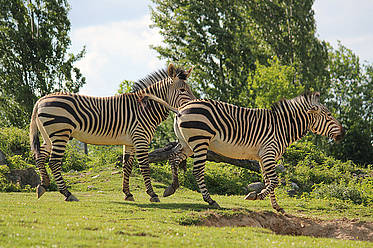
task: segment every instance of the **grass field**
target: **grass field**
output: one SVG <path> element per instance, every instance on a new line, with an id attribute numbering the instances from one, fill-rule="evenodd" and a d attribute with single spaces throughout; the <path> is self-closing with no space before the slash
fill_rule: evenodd
<path id="1" fill-rule="evenodd" d="M 199 193 L 182 188 L 169 198 L 161 198 L 161 203 L 150 203 L 148 197 L 145 192 L 142 178 L 138 176 L 131 177 L 131 186 L 136 202 L 125 202 L 121 189 L 121 174 L 111 174 L 119 169 L 112 168 L 105 171 L 76 172 L 64 175 L 71 188 L 72 193 L 79 198 L 80 202 L 63 202 L 63 196 L 56 192 L 48 192 L 38 201 L 35 193 L 0 193 L 0 247 L 324 247 L 373 247 L 373 243 L 367 241 L 347 240 L 328 238 L 318 238 L 306 236 L 297 236 L 277 235 L 268 229 L 253 227 L 242 227 L 232 226 L 218 227 L 199 225 L 193 223 L 205 223 L 204 219 L 215 216 L 236 216 L 243 213 L 259 213 L 263 215 L 273 215 L 269 200 L 259 201 L 245 201 L 242 196 L 224 196 L 214 195 L 213 198 L 224 208 L 217 210 L 209 210 Z M 290 215 L 329 220 L 337 219 L 357 221 L 357 220 L 373 222 L 373 209 L 366 207 L 334 201 L 289 198 L 279 192 L 279 202 Z M 153 182 L 156 192 L 161 196 L 166 185 Z"/>

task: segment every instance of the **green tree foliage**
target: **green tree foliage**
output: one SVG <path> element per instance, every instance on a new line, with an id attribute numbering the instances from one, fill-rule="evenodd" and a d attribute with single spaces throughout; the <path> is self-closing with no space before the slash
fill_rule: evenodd
<path id="1" fill-rule="evenodd" d="M 275 56 L 273 60 L 268 60 L 268 66 L 259 64 L 257 61 L 256 66 L 256 71 L 252 77 L 252 83 L 251 88 L 256 96 L 255 101 L 255 106 L 262 108 L 268 108 L 274 103 L 284 98 L 290 99 L 304 92 L 305 88 L 298 80 L 294 80 L 296 77 L 296 71 L 293 66 L 281 65 L 279 60 Z"/>
<path id="2" fill-rule="evenodd" d="M 0 0 L 0 91 L 0 115 L 5 125 L 24 126 L 29 120 L 35 101 L 40 97 L 55 91 L 64 91 L 77 92 L 81 86 L 85 83 L 85 79 L 80 72 L 81 71 L 72 64 L 83 57 L 85 49 L 77 54 L 66 54 L 71 42 L 69 37 L 70 23 L 68 16 L 69 6 L 66 0 Z"/>
<path id="3" fill-rule="evenodd" d="M 119 85 L 119 88 L 117 92 L 118 94 L 122 94 L 131 92 L 131 90 L 134 84 L 134 82 L 130 80 L 126 80 L 122 81 Z"/>
<path id="4" fill-rule="evenodd" d="M 277 56 L 282 64 L 294 66 L 296 71 L 293 80 L 297 79 L 302 83 L 306 90 L 321 90 L 325 89 L 328 77 L 327 66 L 328 58 L 326 42 L 317 40 L 314 13 L 312 7 L 314 0 L 301 1 L 291 0 L 265 0 L 263 1 L 246 1 L 251 10 L 250 16 L 257 25 L 257 35 L 268 44 L 273 54 Z"/>
<path id="5" fill-rule="evenodd" d="M 372 172 L 371 166 L 365 169 L 350 161 L 344 162 L 328 155 L 319 149 L 316 145 L 309 141 L 304 141 L 295 143 L 288 148 L 282 159 L 282 163 L 286 169 L 280 173 L 280 179 L 285 180 L 287 188 L 291 187 L 291 183 L 296 183 L 298 187 L 297 192 L 297 196 L 305 196 L 311 193 L 311 197 L 320 198 L 325 198 L 329 199 L 334 198 L 350 201 L 356 204 L 372 205 L 373 201 L 373 179 L 370 175 Z"/>
<path id="6" fill-rule="evenodd" d="M 325 82 L 327 54 L 325 44 L 315 38 L 315 24 L 311 7 L 314 0 L 303 1 L 300 3 L 287 0 L 279 1 L 258 1 L 230 0 L 226 1 L 196 0 L 187 1 L 179 0 L 153 0 L 155 6 L 152 12 L 152 18 L 155 26 L 159 28 L 164 40 L 164 45 L 155 47 L 161 57 L 182 63 L 196 65 L 196 69 L 193 73 L 193 78 L 197 82 L 196 86 L 201 94 L 208 97 L 244 106 L 255 106 L 255 96 L 247 84 L 258 65 L 268 65 L 268 60 L 273 56 L 277 56 L 282 64 L 294 66 L 295 70 L 293 81 L 298 79 L 306 89 L 317 88 Z"/>
<path id="7" fill-rule="evenodd" d="M 340 45 L 336 51 L 328 47 L 326 42 L 318 40 L 315 34 L 316 30 L 312 7 L 314 0 L 299 1 L 289 0 L 271 0 L 255 1 L 232 0 L 222 1 L 200 0 L 152 0 L 155 4 L 151 14 L 154 26 L 159 28 L 164 39 L 163 44 L 154 48 L 162 57 L 185 64 L 192 64 L 196 66 L 193 75 L 195 87 L 203 97 L 207 97 L 249 107 L 268 107 L 282 97 L 291 98 L 305 90 L 320 91 L 324 102 L 347 129 L 346 139 L 340 144 L 330 144 L 326 138 L 317 137 L 312 139 L 321 147 L 338 158 L 344 160 L 351 159 L 356 162 L 367 164 L 373 161 L 372 91 L 373 65 L 360 64 L 359 58 L 346 48 Z"/>
<path id="8" fill-rule="evenodd" d="M 212 98 L 234 103 L 238 103 L 238 99 L 241 94 L 246 94 L 248 76 L 258 58 L 265 62 L 268 57 L 265 47 L 261 49 L 258 42 L 251 36 L 249 29 L 253 24 L 246 17 L 247 9 L 244 1 L 238 1 L 234 4 L 230 1 L 195 0 L 187 1 L 153 0 L 156 5 L 152 12 L 152 18 L 156 26 L 160 28 L 160 32 L 163 36 L 165 46 L 154 47 L 162 57 L 184 64 L 190 63 L 196 66 L 192 77 L 198 82 L 196 86 L 202 94 Z M 259 56 L 266 53 L 263 59 Z"/>
<path id="9" fill-rule="evenodd" d="M 325 139 L 322 143 L 328 149 L 338 158 L 345 160 L 350 159 L 358 163 L 367 164 L 373 162 L 373 64 L 361 64 L 358 57 L 349 49 L 340 44 L 337 49 L 329 48 L 329 58 L 330 82 L 329 95 L 327 100 L 327 104 L 332 112 L 333 112 L 347 130 L 345 138 L 340 144 L 325 145 Z"/>

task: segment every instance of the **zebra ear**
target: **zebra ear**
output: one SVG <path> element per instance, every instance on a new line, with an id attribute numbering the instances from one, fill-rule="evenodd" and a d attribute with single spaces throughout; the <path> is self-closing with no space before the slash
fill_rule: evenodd
<path id="1" fill-rule="evenodd" d="M 176 70 L 175 66 L 171 63 L 172 64 L 169 64 L 167 71 L 169 77 L 174 78 L 176 77 Z"/>
<path id="2" fill-rule="evenodd" d="M 186 78 L 188 79 L 191 74 L 192 70 L 193 72 L 194 66 L 192 66 L 187 72 Z"/>
<path id="3" fill-rule="evenodd" d="M 307 111 L 308 114 L 316 114 L 320 113 L 320 108 L 316 105 L 312 105 L 310 110 Z"/>
<path id="4" fill-rule="evenodd" d="M 314 92 L 315 101 L 318 103 L 320 102 L 320 92 Z"/>

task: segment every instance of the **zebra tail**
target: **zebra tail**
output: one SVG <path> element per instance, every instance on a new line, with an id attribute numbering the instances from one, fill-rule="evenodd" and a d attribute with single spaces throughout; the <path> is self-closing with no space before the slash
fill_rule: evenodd
<path id="1" fill-rule="evenodd" d="M 172 111 L 177 114 L 179 113 L 177 108 L 175 108 L 170 105 L 165 101 L 163 99 L 159 98 L 158 97 L 151 94 L 146 93 L 141 96 L 142 100 L 143 99 L 147 97 L 150 99 L 155 101 L 161 104 L 167 108 L 171 111 Z"/>
<path id="2" fill-rule="evenodd" d="M 36 154 L 40 153 L 40 147 L 39 132 L 36 120 L 38 104 L 35 104 L 32 115 L 31 119 L 30 128 L 30 134 L 29 132 L 31 150 Z"/>

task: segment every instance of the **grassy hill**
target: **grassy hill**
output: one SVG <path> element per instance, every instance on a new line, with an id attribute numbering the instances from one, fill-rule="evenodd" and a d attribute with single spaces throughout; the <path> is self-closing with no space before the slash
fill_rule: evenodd
<path id="1" fill-rule="evenodd" d="M 121 191 L 121 174 L 116 173 L 119 169 L 113 166 L 76 172 L 66 173 L 64 176 L 74 195 L 79 198 L 80 202 L 63 202 L 63 196 L 56 192 L 48 192 L 38 201 L 35 193 L 0 193 L 0 247 L 182 247 L 331 247 L 372 247 L 373 209 L 368 206 L 358 205 L 337 200 L 325 200 L 309 198 L 290 198 L 280 188 L 277 192 L 279 202 L 289 215 L 287 217 L 274 213 L 268 199 L 261 201 L 246 201 L 239 195 L 225 196 L 221 194 L 212 196 L 224 209 L 208 209 L 208 205 L 203 202 L 200 193 L 184 188 L 179 189 L 174 195 L 168 198 L 161 198 L 161 203 L 150 203 L 141 176 L 137 173 L 130 179 L 131 186 L 136 202 L 126 202 Z M 153 182 L 156 192 L 161 196 L 166 185 L 161 183 Z M 305 230 L 302 234 L 322 236 L 318 238 L 310 236 L 298 236 Z M 347 239 L 365 239 L 370 241 L 345 240 Z M 275 233 L 286 233 L 290 235 L 281 235 Z"/>

